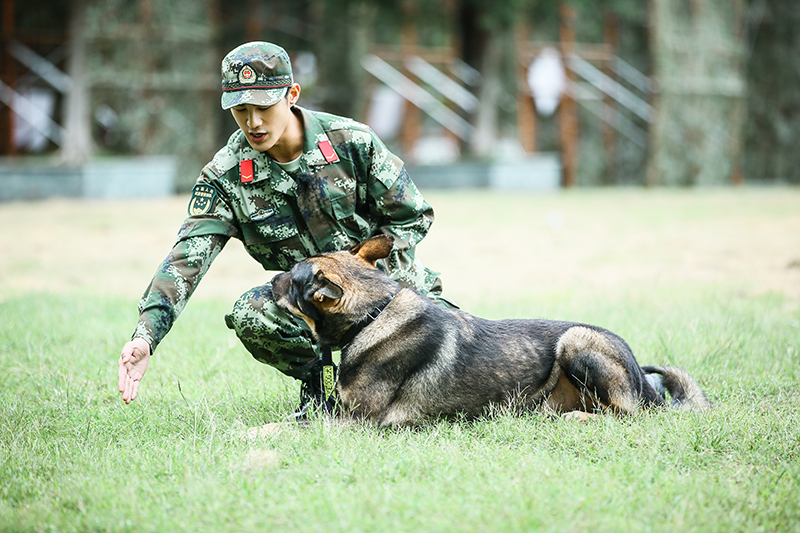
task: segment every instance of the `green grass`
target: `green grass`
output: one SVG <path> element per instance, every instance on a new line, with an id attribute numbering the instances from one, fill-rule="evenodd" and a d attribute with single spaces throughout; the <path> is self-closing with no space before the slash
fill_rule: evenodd
<path id="1" fill-rule="evenodd" d="M 0 299 L 0 531 L 211 531 L 559 531 L 800 531 L 800 312 L 795 301 L 778 293 L 746 294 L 714 283 L 583 290 L 566 285 L 531 296 L 488 293 L 468 310 L 483 316 L 542 316 L 595 322 L 621 334 L 630 342 L 641 364 L 675 363 L 690 371 L 707 391 L 715 407 L 703 414 L 661 410 L 623 419 L 607 416 L 585 425 L 533 414 L 521 417 L 501 416 L 475 422 L 438 422 L 412 430 L 377 430 L 369 426 L 341 427 L 314 421 L 309 428 L 253 440 L 240 437 L 245 428 L 283 419 L 297 404 L 297 385 L 250 358 L 221 320 L 231 302 L 193 300 L 153 359 L 137 400 L 125 407 L 116 389 L 116 358 L 135 323 L 135 301 L 117 296 L 29 293 Z"/>
<path id="2" fill-rule="evenodd" d="M 707 413 L 654 412 L 628 419 L 609 417 L 583 425 L 531 415 L 520 418 L 504 416 L 472 423 L 435 423 L 416 430 L 378 430 L 368 427 L 330 427 L 318 421 L 308 429 L 247 442 L 238 435 L 247 427 L 279 419 L 293 408 L 297 394 L 295 385 L 249 358 L 220 322 L 226 307 L 206 301 L 191 306 L 154 359 L 137 402 L 124 407 L 115 388 L 115 354 L 133 319 L 123 300 L 37 295 L 2 302 L 0 331 L 0 531 L 252 531 L 275 530 L 330 531 L 528 531 L 537 529 L 565 531 L 796 531 L 800 525 L 798 450 L 800 446 L 800 396 L 797 391 L 800 339 L 797 315 L 788 316 L 773 295 L 724 305 L 702 295 L 684 294 L 668 304 L 658 295 L 658 328 L 638 329 L 639 321 L 652 324 L 655 302 L 643 298 L 622 308 L 617 301 L 595 311 L 609 322 L 632 324 L 628 336 L 644 362 L 676 362 L 693 371 L 710 393 L 716 407 Z M 566 306 L 553 312 L 579 312 Z"/>

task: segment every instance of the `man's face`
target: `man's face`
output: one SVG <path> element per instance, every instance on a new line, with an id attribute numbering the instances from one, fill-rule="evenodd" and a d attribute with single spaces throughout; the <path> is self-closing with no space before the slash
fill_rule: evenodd
<path id="1" fill-rule="evenodd" d="M 239 127 L 243 131 L 248 142 L 253 149 L 264 152 L 269 150 L 278 145 L 286 129 L 291 114 L 289 100 L 285 97 L 271 107 L 262 107 L 250 104 L 245 104 L 231 108 L 231 112 Z"/>

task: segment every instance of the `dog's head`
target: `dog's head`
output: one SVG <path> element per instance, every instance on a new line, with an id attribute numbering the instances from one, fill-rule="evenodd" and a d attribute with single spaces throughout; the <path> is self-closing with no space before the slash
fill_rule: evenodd
<path id="1" fill-rule="evenodd" d="M 272 281 L 272 290 L 275 301 L 279 308 L 304 320 L 324 344 L 337 345 L 348 329 L 364 319 L 373 309 L 391 299 L 400 290 L 397 284 L 375 266 L 378 260 L 388 257 L 393 247 L 393 239 L 387 235 L 378 235 L 367 240 L 346 251 L 323 254 L 309 258 L 296 264 L 291 270 L 275 276 Z"/>

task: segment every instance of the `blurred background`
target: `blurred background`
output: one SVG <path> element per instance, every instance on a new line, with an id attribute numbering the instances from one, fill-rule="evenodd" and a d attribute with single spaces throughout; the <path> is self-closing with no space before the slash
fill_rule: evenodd
<path id="1" fill-rule="evenodd" d="M 291 55 L 296 81 L 302 85 L 301 106 L 351 117 L 370 125 L 394 152 L 406 161 L 418 186 L 541 189 L 581 186 L 686 186 L 800 183 L 800 36 L 800 2 L 788 0 L 379 0 L 0 0 L 2 39 L 0 73 L 0 200 L 69 196 L 108 197 L 163 195 L 188 192 L 202 167 L 237 128 L 229 113 L 220 109 L 220 60 L 228 50 L 253 39 L 281 44 Z"/>

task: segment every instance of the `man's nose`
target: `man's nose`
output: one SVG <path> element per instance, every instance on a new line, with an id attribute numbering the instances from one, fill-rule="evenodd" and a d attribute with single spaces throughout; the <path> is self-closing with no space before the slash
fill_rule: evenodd
<path id="1" fill-rule="evenodd" d="M 262 121 L 257 109 L 252 109 L 248 115 L 248 126 L 251 128 L 256 128 L 262 124 Z"/>

